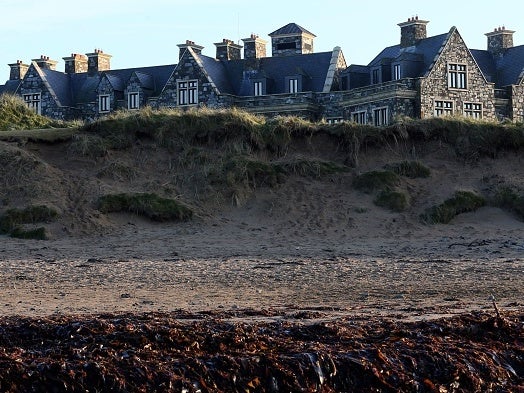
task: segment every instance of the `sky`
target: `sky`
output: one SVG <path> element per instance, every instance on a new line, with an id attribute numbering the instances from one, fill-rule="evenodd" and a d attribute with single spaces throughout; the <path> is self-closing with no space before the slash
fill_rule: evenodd
<path id="1" fill-rule="evenodd" d="M 178 44 L 190 40 L 204 47 L 202 54 L 213 57 L 216 50 L 214 43 L 226 38 L 242 44 L 241 39 L 256 34 L 268 41 L 268 55 L 271 55 L 269 34 L 292 21 L 316 35 L 314 46 L 315 52 L 331 51 L 336 45 L 341 47 L 347 64 L 367 64 L 385 47 L 398 44 L 400 40 L 400 30 L 397 24 L 415 16 L 428 21 L 427 30 L 428 36 L 446 33 L 455 25 L 470 49 L 486 49 L 486 34 L 500 25 L 515 31 L 514 45 L 524 45 L 523 1 L 519 0 L 505 0 L 500 10 L 481 1 L 458 0 L 418 1 L 398 0 L 392 1 L 314 0 L 297 1 L 293 0 L 219 0 L 89 0 L 74 2 L 67 0 L 2 0 L 0 4 L 0 84 L 10 76 L 8 64 L 21 60 L 28 64 L 43 54 L 58 62 L 57 70 L 64 71 L 63 57 L 76 53 L 89 53 L 98 48 L 111 55 L 111 69 L 117 69 L 168 64 L 176 64 L 178 57 Z"/>

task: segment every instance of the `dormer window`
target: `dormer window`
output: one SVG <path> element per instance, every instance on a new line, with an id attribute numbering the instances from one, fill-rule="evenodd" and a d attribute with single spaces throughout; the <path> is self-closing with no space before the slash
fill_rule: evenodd
<path id="1" fill-rule="evenodd" d="M 376 84 L 380 83 L 380 78 L 379 69 L 377 68 L 375 69 L 373 69 L 371 73 L 371 80 L 372 84 Z"/>
<path id="2" fill-rule="evenodd" d="M 178 105 L 194 105 L 198 104 L 198 80 L 190 80 L 188 81 L 177 81 L 178 97 Z"/>
<path id="3" fill-rule="evenodd" d="M 397 80 L 401 79 L 401 68 L 400 64 L 394 64 L 393 67 L 393 80 Z"/>
<path id="4" fill-rule="evenodd" d="M 138 110 L 139 108 L 139 93 L 137 92 L 131 92 L 133 93 L 128 93 L 128 109 L 131 110 Z"/>
<path id="5" fill-rule="evenodd" d="M 253 84 L 253 95 L 256 96 L 260 96 L 264 95 L 264 85 L 262 81 L 254 81 Z"/>
<path id="6" fill-rule="evenodd" d="M 104 94 L 106 95 L 100 95 L 99 98 L 99 113 L 105 113 L 110 112 L 110 95 Z"/>
<path id="7" fill-rule="evenodd" d="M 467 68 L 465 64 L 448 63 L 448 87 L 454 89 L 467 89 Z"/>
<path id="8" fill-rule="evenodd" d="M 295 94 L 293 93 L 298 93 L 303 90 L 302 89 L 302 81 L 300 76 L 291 76 L 285 78 L 286 88 L 286 93 Z"/>

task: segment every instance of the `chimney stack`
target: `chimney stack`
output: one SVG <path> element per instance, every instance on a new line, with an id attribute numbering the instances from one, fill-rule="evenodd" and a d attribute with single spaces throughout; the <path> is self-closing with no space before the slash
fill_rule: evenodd
<path id="1" fill-rule="evenodd" d="M 70 57 L 63 57 L 65 64 L 65 73 L 68 74 L 83 73 L 88 71 L 88 60 L 85 55 L 73 53 Z"/>
<path id="2" fill-rule="evenodd" d="M 259 36 L 255 34 L 251 34 L 250 38 L 241 39 L 244 43 L 244 59 L 256 59 L 266 57 L 266 47 L 267 41 L 263 40 Z"/>
<path id="3" fill-rule="evenodd" d="M 88 71 L 89 75 L 93 75 L 97 73 L 102 71 L 106 71 L 110 70 L 110 60 L 112 56 L 104 53 L 101 49 L 95 49 L 93 53 L 86 53 L 88 64 Z"/>
<path id="4" fill-rule="evenodd" d="M 35 62 L 42 69 L 56 70 L 56 65 L 58 62 L 54 60 L 51 60 L 48 56 L 42 55 L 41 54 L 40 58 L 34 59 L 31 60 Z"/>
<path id="5" fill-rule="evenodd" d="M 400 43 L 401 47 L 407 47 L 415 45 L 419 40 L 427 38 L 427 33 L 426 26 L 429 21 L 419 20 L 417 15 L 416 17 L 408 18 L 408 21 L 397 24 L 401 29 L 401 41 Z"/>
<path id="6" fill-rule="evenodd" d="M 191 47 L 194 52 L 200 55 L 204 47 L 196 44 L 195 43 L 194 41 L 186 40 L 185 44 L 180 44 L 176 45 L 180 48 L 179 51 L 179 60 L 181 59 L 184 53 L 188 47 Z"/>
<path id="7" fill-rule="evenodd" d="M 506 49 L 513 47 L 513 37 L 514 31 L 508 30 L 503 26 L 501 27 L 495 28 L 493 32 L 488 33 L 484 34 L 487 36 L 487 50 L 493 54 L 499 56 L 503 54 Z"/>
<path id="8" fill-rule="evenodd" d="M 10 80 L 19 80 L 23 79 L 29 67 L 29 65 L 25 64 L 20 60 L 16 60 L 18 61 L 16 63 L 8 64 L 10 68 Z"/>
<path id="9" fill-rule="evenodd" d="M 221 43 L 215 43 L 216 49 L 216 60 L 234 60 L 241 59 L 241 52 L 242 46 L 236 44 L 231 40 L 227 39 L 223 39 Z"/>

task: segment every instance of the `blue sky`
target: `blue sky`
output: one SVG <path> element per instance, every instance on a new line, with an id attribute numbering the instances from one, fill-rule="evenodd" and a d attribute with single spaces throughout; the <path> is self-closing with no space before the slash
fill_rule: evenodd
<path id="1" fill-rule="evenodd" d="M 113 69 L 177 63 L 178 45 L 188 39 L 204 47 L 203 54 L 214 57 L 215 49 L 214 43 L 226 38 L 237 41 L 254 33 L 269 41 L 268 34 L 290 22 L 295 22 L 315 34 L 315 52 L 329 51 L 336 46 L 341 46 L 348 64 L 367 64 L 383 47 L 398 44 L 400 37 L 399 23 L 415 15 L 430 22 L 427 27 L 429 36 L 445 33 L 455 25 L 471 49 L 486 49 L 486 39 L 484 35 L 500 25 L 515 31 L 514 45 L 524 44 L 524 27 L 522 21 L 524 6 L 521 0 L 505 0 L 499 10 L 478 1 L 443 0 L 426 2 L 404 0 L 355 2 L 351 0 L 277 1 L 213 0 L 89 0 L 76 2 L 61 0 L 2 0 L 0 7 L 2 18 L 0 25 L 0 84 L 10 76 L 7 64 L 20 60 L 29 63 L 31 59 L 46 55 L 59 62 L 57 69 L 63 72 L 64 66 L 62 58 L 73 53 L 88 53 L 98 48 L 113 56 L 111 63 Z"/>

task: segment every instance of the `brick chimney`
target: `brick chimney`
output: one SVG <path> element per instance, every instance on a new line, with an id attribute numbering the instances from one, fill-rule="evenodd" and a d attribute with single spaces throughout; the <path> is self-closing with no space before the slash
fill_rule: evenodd
<path id="1" fill-rule="evenodd" d="M 227 39 L 223 39 L 222 42 L 213 44 L 216 46 L 216 59 L 221 60 L 234 60 L 241 59 L 241 52 L 242 46 L 236 44 L 231 40 Z"/>
<path id="2" fill-rule="evenodd" d="M 204 47 L 196 44 L 195 43 L 194 41 L 186 40 L 185 44 L 180 44 L 176 45 L 180 48 L 179 51 L 179 60 L 181 59 L 183 54 L 188 47 L 191 47 L 195 53 L 200 54 L 201 54 L 202 51 Z"/>
<path id="3" fill-rule="evenodd" d="M 429 21 L 419 20 L 417 15 L 416 17 L 408 18 L 408 21 L 397 24 L 401 29 L 401 41 L 400 43 L 401 47 L 407 47 L 415 45 L 419 40 L 427 38 L 427 33 L 426 26 Z"/>
<path id="4" fill-rule="evenodd" d="M 18 61 L 16 63 L 8 64 L 10 68 L 10 80 L 19 80 L 23 79 L 29 67 L 29 65 L 25 64 L 20 60 L 16 60 Z"/>
<path id="5" fill-rule="evenodd" d="M 251 34 L 250 38 L 241 39 L 244 43 L 244 59 L 256 59 L 266 57 L 266 47 L 267 41 L 263 40 L 259 36 L 255 34 Z"/>
<path id="6" fill-rule="evenodd" d="M 56 70 L 56 65 L 58 62 L 54 60 L 51 60 L 48 56 L 42 55 L 37 59 L 32 59 L 32 61 L 36 62 L 38 66 L 42 69 Z"/>
<path id="7" fill-rule="evenodd" d="M 110 70 L 110 60 L 112 56 L 104 53 L 101 49 L 95 49 L 93 53 L 86 53 L 88 64 L 88 70 L 87 70 L 90 75 L 93 75 L 101 71 L 106 71 Z"/>
<path id="8" fill-rule="evenodd" d="M 513 37 L 514 31 L 508 30 L 503 26 L 501 27 L 495 28 L 493 32 L 488 33 L 484 34 L 487 36 L 487 50 L 493 54 L 498 56 L 503 54 L 506 49 L 513 47 Z"/>
<path id="9" fill-rule="evenodd" d="M 73 53 L 70 57 L 63 57 L 65 64 L 65 73 L 70 74 L 80 73 L 84 73 L 88 71 L 88 59 L 85 55 Z"/>

